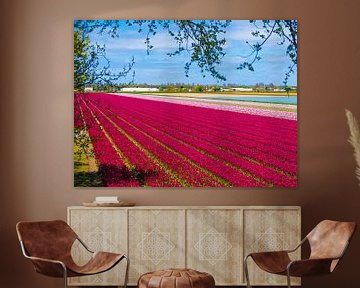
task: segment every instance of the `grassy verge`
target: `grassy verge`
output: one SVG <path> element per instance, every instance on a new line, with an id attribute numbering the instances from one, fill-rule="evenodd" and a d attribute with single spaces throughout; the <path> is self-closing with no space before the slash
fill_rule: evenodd
<path id="1" fill-rule="evenodd" d="M 74 147 L 74 187 L 104 187 L 104 183 L 103 183 L 101 175 L 96 164 L 96 161 L 91 152 L 85 153 L 75 142 Z M 93 150 L 92 144 L 88 150 Z"/>

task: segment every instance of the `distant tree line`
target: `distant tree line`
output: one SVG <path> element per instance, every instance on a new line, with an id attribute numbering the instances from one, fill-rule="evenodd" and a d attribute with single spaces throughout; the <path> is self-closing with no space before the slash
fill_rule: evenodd
<path id="1" fill-rule="evenodd" d="M 180 92 L 190 92 L 194 93 L 203 92 L 221 92 L 232 91 L 233 89 L 244 88 L 251 89 L 256 92 L 264 92 L 277 90 L 278 91 L 282 90 L 286 91 L 285 86 L 281 85 L 275 85 L 271 83 L 266 84 L 266 83 L 259 82 L 254 85 L 241 85 L 233 83 L 229 83 L 224 85 L 211 84 L 207 85 L 195 84 L 176 83 L 156 84 L 141 83 L 121 84 L 102 84 L 92 85 L 93 91 L 112 92 L 120 92 L 122 88 L 155 88 L 159 89 L 159 92 L 171 93 L 175 92 L 179 93 Z M 298 87 L 288 86 L 289 91 L 296 91 Z"/>

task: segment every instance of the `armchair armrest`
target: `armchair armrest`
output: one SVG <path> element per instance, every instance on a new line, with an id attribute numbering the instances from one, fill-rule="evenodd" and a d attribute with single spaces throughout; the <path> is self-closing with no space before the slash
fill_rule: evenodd
<path id="1" fill-rule="evenodd" d="M 295 248 L 286 250 L 271 251 L 259 252 L 253 252 L 248 254 L 245 258 L 245 259 L 251 256 L 252 257 L 254 256 L 252 255 L 257 255 L 261 254 L 265 255 L 270 256 L 274 255 L 275 256 L 283 255 L 294 252 L 298 249 L 306 242 L 307 238 L 306 237 L 301 240 L 301 241 Z"/>
<path id="2" fill-rule="evenodd" d="M 295 252 L 298 248 L 299 248 L 307 241 L 307 237 L 303 238 L 299 244 L 294 248 L 289 250 L 284 250 L 289 253 Z"/>
<path id="3" fill-rule="evenodd" d="M 254 261 L 261 269 L 270 273 L 282 273 L 287 270 L 286 269 L 287 265 L 291 262 L 287 251 L 269 251 L 265 252 L 259 252 L 251 253 L 245 258 L 245 262 L 248 257 L 251 257 Z"/>
<path id="4" fill-rule="evenodd" d="M 290 276 L 298 276 L 296 277 L 309 276 L 316 275 L 327 274 L 331 273 L 333 269 L 332 270 L 333 263 L 337 263 L 339 259 L 340 258 L 320 258 L 316 259 L 307 259 L 291 261 L 287 266 L 287 270 Z"/>
<path id="5" fill-rule="evenodd" d="M 76 235 L 76 238 L 87 251 L 91 253 L 96 253 L 90 249 L 79 237 L 80 236 Z"/>
<path id="6" fill-rule="evenodd" d="M 338 263 L 344 255 L 349 244 L 349 241 L 347 241 L 343 250 L 340 255 L 336 257 L 324 258 L 314 258 L 292 261 L 288 264 L 287 269 L 289 275 L 294 276 L 307 276 L 324 274 L 328 274 L 332 272 L 336 267 Z"/>
<path id="7" fill-rule="evenodd" d="M 30 259 L 35 267 L 35 271 L 46 276 L 57 277 L 61 278 L 65 276 L 66 278 L 67 270 L 66 265 L 62 262 L 58 260 L 49 259 L 37 257 L 27 256 L 26 258 Z"/>
<path id="8" fill-rule="evenodd" d="M 39 257 L 29 256 L 27 252 L 22 241 L 20 241 L 21 249 L 22 247 L 22 252 L 25 257 L 26 258 L 31 260 L 35 268 L 35 271 L 41 274 L 53 277 L 66 277 L 67 273 L 67 269 L 65 264 L 61 261 L 53 259 L 48 259 Z"/>

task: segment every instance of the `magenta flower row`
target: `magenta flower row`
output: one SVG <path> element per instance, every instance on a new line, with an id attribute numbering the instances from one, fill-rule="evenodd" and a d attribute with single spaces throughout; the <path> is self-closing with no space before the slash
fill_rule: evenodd
<path id="1" fill-rule="evenodd" d="M 200 125 L 204 123 L 209 123 L 212 127 L 224 131 L 223 126 L 225 122 L 228 126 L 226 132 L 228 133 L 234 130 L 239 131 L 244 135 L 249 132 L 255 134 L 260 130 L 262 134 L 261 137 L 270 135 L 273 137 L 278 136 L 275 142 L 271 139 L 273 145 L 279 142 L 288 141 L 286 144 L 292 144 L 296 147 L 296 121 L 273 118 L 256 116 L 238 113 L 233 113 L 226 111 L 221 111 L 210 109 L 180 105 L 158 101 L 150 101 L 142 99 L 137 99 L 126 96 L 126 97 L 117 96 L 108 94 L 103 101 L 111 101 L 112 98 L 117 99 L 112 107 L 113 111 L 119 112 L 119 114 L 124 107 L 131 109 L 138 109 L 142 113 L 146 111 L 152 114 L 160 115 L 164 114 L 179 118 L 185 123 L 191 121 Z M 170 114 L 168 110 L 175 110 L 176 114 Z M 128 106 L 132 104 L 132 108 Z M 241 125 L 239 128 L 239 121 Z"/>
<path id="2" fill-rule="evenodd" d="M 297 187 L 296 175 L 297 167 L 296 121 L 278 118 L 266 117 L 186 105 L 98 93 L 92 93 L 79 96 L 85 101 L 77 101 L 75 96 L 74 113 L 75 127 L 82 127 L 81 121 L 77 121 L 81 108 L 94 147 L 94 151 L 102 173 L 106 186 L 227 186 L 260 187 L 266 186 Z"/>
<path id="3" fill-rule="evenodd" d="M 296 173 L 296 153 L 295 155 L 291 155 L 291 157 L 293 160 L 294 161 L 289 161 L 290 159 L 288 159 L 288 163 L 289 162 L 293 162 L 295 164 L 292 164 L 290 163 L 288 166 L 286 162 L 285 165 L 285 167 L 281 167 L 283 170 L 284 168 L 288 171 Z M 238 143 L 241 144 L 239 147 L 245 146 L 246 147 L 252 144 L 250 143 Z M 269 152 L 272 152 L 268 150 L 266 154 L 267 154 L 263 159 L 269 158 Z M 272 165 L 277 164 L 272 161 L 271 165 L 272 163 Z M 221 137 L 226 137 L 226 135 L 221 135 Z M 196 129 L 196 127 L 191 128 L 194 129 Z M 123 107 L 127 106 L 129 105 L 125 105 Z M 268 146 L 264 146 L 262 147 L 266 147 Z M 116 106 L 115 104 L 114 109 Z M 209 130 L 208 128 L 207 133 Z M 187 127 L 187 126 L 188 125 L 184 126 Z M 234 138 L 237 139 L 239 138 Z M 254 155 L 249 155 L 252 156 Z M 290 169 L 288 168 L 291 167 Z M 151 102 L 150 100 L 149 102 Z M 181 127 L 180 125 L 179 127 Z M 282 151 L 281 153 L 283 153 Z"/>
<path id="4" fill-rule="evenodd" d="M 83 128 L 83 121 L 81 113 L 79 104 L 78 102 L 79 100 L 76 94 L 73 96 L 75 97 L 74 106 L 74 127 L 75 129 L 79 129 Z"/>
<path id="5" fill-rule="evenodd" d="M 112 140 L 114 145 L 118 148 L 126 159 L 127 163 L 127 169 L 134 179 L 135 178 L 139 181 L 139 185 L 159 187 L 164 185 L 176 187 L 177 186 L 181 186 L 179 182 L 175 178 L 168 174 L 158 162 L 152 160 L 143 147 L 136 146 L 135 141 L 132 142 L 126 135 L 126 131 L 122 132 L 109 121 L 108 118 L 96 109 L 92 109 L 91 104 L 88 107 L 96 117 L 100 124 Z"/>
<path id="6" fill-rule="evenodd" d="M 118 155 L 116 151 L 105 135 L 101 128 L 94 119 L 89 110 L 84 104 L 85 103 L 80 103 L 79 106 L 83 110 L 83 115 L 88 127 L 88 131 L 91 138 L 94 149 L 94 152 L 99 163 L 99 169 L 105 183 L 107 187 L 132 186 L 140 186 L 138 181 L 134 178 L 130 172 L 125 166 L 124 162 Z"/>
<path id="7" fill-rule="evenodd" d="M 134 154 L 134 157 L 142 158 L 144 156 L 141 150 L 147 149 L 159 162 L 166 163 L 167 167 L 169 167 L 169 171 L 173 171 L 177 175 L 186 182 L 185 186 L 221 186 L 221 183 L 208 174 L 200 170 L 189 161 L 172 152 L 165 146 L 163 146 L 156 142 L 154 142 L 152 138 L 147 136 L 143 133 L 138 131 L 129 125 L 112 118 L 112 121 L 116 122 L 117 127 L 111 123 L 112 128 L 109 126 L 111 122 L 105 117 L 101 117 L 101 112 L 106 112 L 105 109 L 98 110 L 94 108 L 94 114 L 98 117 L 108 130 L 113 129 L 112 134 L 115 143 L 118 143 L 119 135 L 119 129 L 125 130 L 127 133 L 132 135 L 132 138 L 136 139 L 137 143 L 140 143 L 142 149 L 138 149 Z M 128 146 L 120 146 L 123 151 L 127 150 Z M 140 165 L 136 169 L 143 169 Z M 151 183 L 147 183 L 149 187 Z"/>
<path id="8" fill-rule="evenodd" d="M 184 146 L 168 137 L 164 134 L 157 134 L 144 125 L 140 126 L 135 126 L 133 122 L 130 125 L 118 118 L 117 119 L 113 119 L 119 127 L 123 128 L 135 138 L 138 139 L 141 144 L 155 154 L 159 152 L 154 142 L 164 149 L 171 158 L 174 158 L 174 155 L 180 156 L 179 159 L 184 160 L 191 163 L 195 163 L 213 174 L 224 179 L 229 183 L 228 186 L 237 186 L 241 185 L 248 186 L 257 186 L 255 180 L 240 174 L 224 164 L 216 160 L 206 157 L 198 151 L 189 147 Z M 181 167 L 178 162 L 173 169 L 178 169 Z M 180 168 L 180 171 L 188 173 L 187 169 Z M 195 173 L 198 176 L 201 171 L 196 169 Z M 167 160 L 173 165 L 172 161 L 168 158 Z M 169 146 L 172 150 L 168 151 Z M 191 174 L 187 176 L 194 177 Z M 203 179 L 202 175 L 199 180 Z M 175 154 L 171 151 L 176 151 Z"/>
<path id="9" fill-rule="evenodd" d="M 282 139 L 290 139 L 289 142 L 296 142 L 296 134 L 292 133 L 283 133 L 280 140 L 277 136 L 273 138 L 263 131 L 272 131 L 277 127 L 273 124 L 273 129 L 265 129 L 256 133 L 259 135 L 251 136 L 242 133 L 242 129 L 247 130 L 252 129 L 243 124 L 244 115 L 234 115 L 239 116 L 238 123 L 228 116 L 235 116 L 233 115 L 222 115 L 222 121 L 218 120 L 213 123 L 209 123 L 205 124 L 206 119 L 217 119 L 218 116 L 208 109 L 200 109 L 195 111 L 196 116 L 192 116 L 191 110 L 187 109 L 180 109 L 175 105 L 168 105 L 168 107 L 160 106 L 149 111 L 142 108 L 154 105 L 156 106 L 159 102 L 149 101 L 145 102 L 131 101 L 133 98 L 104 95 L 100 99 L 112 102 L 111 109 L 116 113 L 122 114 L 129 110 L 132 114 L 139 113 L 136 115 L 145 115 L 154 122 L 159 122 L 163 119 L 168 125 L 174 125 L 179 131 L 186 130 L 194 130 L 198 133 L 205 133 L 219 145 L 219 141 L 223 142 L 227 148 L 232 149 L 229 145 L 238 147 L 238 149 L 247 150 L 251 150 L 255 153 L 258 153 L 264 157 L 269 159 L 278 158 L 282 161 L 293 165 L 291 172 L 296 172 L 297 150 L 296 145 L 290 145 L 280 144 Z M 282 120 L 284 123 L 275 123 L 283 128 L 288 125 L 296 132 L 296 125 L 287 120 Z M 218 122 L 223 122 L 223 127 L 215 127 Z M 255 121 L 268 120 L 266 119 L 254 119 Z M 97 100 L 97 95 L 90 95 Z M 194 117 L 193 121 L 187 120 Z M 196 117 L 198 117 L 198 122 L 196 123 Z M 99 104 L 104 105 L 100 100 Z"/>
<path id="10" fill-rule="evenodd" d="M 204 151 L 203 153 L 211 157 L 235 166 L 239 168 L 244 169 L 251 173 L 260 177 L 278 186 L 283 186 L 292 187 L 296 185 L 296 180 L 292 177 L 288 177 L 283 173 L 279 173 L 275 170 L 266 166 L 254 162 L 245 157 L 241 157 L 242 155 L 234 153 L 234 151 L 230 149 L 222 149 L 221 144 L 212 143 L 211 139 L 206 138 L 206 135 L 201 138 L 199 133 L 189 130 L 187 134 L 178 132 L 178 130 L 168 126 L 164 123 L 152 121 L 151 124 L 145 124 L 146 118 L 133 119 L 130 115 L 122 115 L 122 118 L 132 122 L 132 124 L 140 126 L 145 125 L 153 129 L 153 133 L 163 133 L 183 144 L 199 151 Z M 286 161 L 284 164 L 286 171 L 292 171 L 292 167 L 286 166 Z M 279 166 L 279 161 L 272 164 L 276 167 Z M 258 158 L 253 154 L 254 159 Z M 236 149 L 235 144 L 232 148 Z M 155 134 L 151 134 L 155 138 Z"/>
<path id="11" fill-rule="evenodd" d="M 138 113 L 138 115 L 145 115 L 151 118 L 157 122 L 161 120 L 176 126 L 178 130 L 187 129 L 195 130 L 199 132 L 205 131 L 208 135 L 208 131 L 212 131 L 211 136 L 219 138 L 223 141 L 238 142 L 239 145 L 251 148 L 257 148 L 261 154 L 261 152 L 279 157 L 291 162 L 296 161 L 296 145 L 292 144 L 286 145 L 286 139 L 292 139 L 287 142 L 293 142 L 296 137 L 291 134 L 287 135 L 287 138 L 284 134 L 282 138 L 272 137 L 269 135 L 263 135 L 262 131 L 252 132 L 250 128 L 249 132 L 242 133 L 241 128 L 247 129 L 243 125 L 239 126 L 239 123 L 235 124 L 235 128 L 229 128 L 230 131 L 227 131 L 223 128 L 217 127 L 208 123 L 201 118 L 201 113 L 196 113 L 200 116 L 196 123 L 196 118 L 192 121 L 188 120 L 192 117 L 189 112 L 180 115 L 180 112 L 169 109 L 167 111 L 167 115 L 165 116 L 161 113 L 155 113 L 156 109 L 152 112 L 141 110 L 137 104 L 136 106 L 129 108 L 132 114 Z M 122 107 L 122 112 L 118 112 L 115 105 L 114 109 L 115 113 L 124 113 L 125 110 L 130 111 Z M 128 107 L 128 105 L 123 105 L 123 107 Z M 228 123 L 224 119 L 222 122 Z M 227 127 L 234 127 L 230 125 L 227 125 Z M 163 109 L 159 109 L 161 112 Z M 282 143 L 280 139 L 284 141 Z"/>
<path id="12" fill-rule="evenodd" d="M 292 187 L 296 186 L 296 181 L 293 177 L 289 177 L 270 168 L 237 156 L 233 153 L 225 150 L 218 149 L 220 148 L 208 141 L 199 140 L 197 137 L 198 133 L 191 134 L 191 132 L 185 137 L 179 137 L 178 129 L 165 126 L 159 121 L 147 121 L 152 125 L 146 124 L 146 117 L 138 119 L 134 118 L 130 113 L 122 113 L 121 118 L 126 120 L 137 126 L 140 130 L 145 131 L 155 139 L 159 140 L 171 147 L 177 147 L 177 151 L 181 151 L 180 144 L 184 145 L 203 154 L 201 156 L 195 159 L 198 163 L 200 158 L 204 158 L 209 161 L 206 156 L 219 162 L 217 166 L 223 161 L 226 166 L 230 164 L 240 169 L 245 170 L 275 185 L 280 186 Z M 234 179 L 228 179 L 229 175 L 235 174 L 235 177 L 239 177 L 239 171 L 233 169 L 223 177 L 231 182 Z M 231 168 L 226 167 L 228 171 Z M 188 150 L 184 152 L 188 154 Z M 144 127 L 145 124 L 148 127 Z"/>
<path id="13" fill-rule="evenodd" d="M 212 102 L 206 99 L 196 99 L 196 101 L 175 99 L 170 97 L 162 97 L 145 95 L 131 95 L 131 97 L 136 98 L 149 100 L 162 102 L 173 103 L 180 105 L 188 105 L 194 107 L 200 107 L 214 109 L 218 110 L 229 111 L 254 115 L 263 116 L 274 118 L 288 119 L 291 120 L 297 120 L 297 112 L 291 112 L 275 110 L 271 110 L 251 107 L 245 107 L 238 105 L 224 105 L 217 102 L 212 103 Z M 274 107 L 274 104 L 269 103 L 269 104 L 263 102 L 263 106 Z M 283 107 L 280 103 L 279 107 Z M 129 97 L 129 94 L 125 95 Z"/>

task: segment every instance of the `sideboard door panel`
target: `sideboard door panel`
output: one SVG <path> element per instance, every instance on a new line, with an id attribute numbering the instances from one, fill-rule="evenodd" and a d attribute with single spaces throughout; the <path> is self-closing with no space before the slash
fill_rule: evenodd
<path id="1" fill-rule="evenodd" d="M 129 210 L 129 256 L 131 260 L 131 267 L 129 280 L 131 284 L 136 284 L 138 279 L 141 274 L 151 271 L 168 268 L 185 268 L 185 210 L 174 209 L 170 210 L 162 209 L 157 210 L 147 209 L 141 210 L 139 209 Z"/>
<path id="2" fill-rule="evenodd" d="M 295 248 L 300 242 L 301 233 L 300 228 L 300 209 L 261 209 L 253 210 L 249 209 L 244 211 L 244 254 L 246 255 L 252 252 L 283 250 Z M 252 259 L 248 259 L 250 281 L 252 285 L 286 285 L 286 277 L 267 273 L 258 268 L 254 263 Z M 292 284 L 297 285 L 301 284 L 299 278 L 292 278 Z M 292 258 L 300 259 L 300 249 L 297 252 L 293 253 Z"/>
<path id="3" fill-rule="evenodd" d="M 208 209 L 204 210 L 187 210 L 187 266 L 196 270 L 208 272 L 214 276 L 217 285 L 238 285 L 242 282 L 242 261 L 243 257 L 242 248 L 242 210 L 219 210 L 221 209 L 211 210 Z"/>
<path id="4" fill-rule="evenodd" d="M 125 209 L 80 209 L 78 210 L 69 210 L 68 219 L 69 224 L 89 248 L 94 251 L 103 251 L 119 253 L 127 253 L 127 214 Z M 124 280 L 125 266 L 125 261 L 123 261 L 110 271 L 92 276 L 78 277 L 69 278 L 69 285 L 122 285 Z M 85 264 L 89 258 L 89 254 L 77 240 L 72 248 L 72 254 L 75 261 L 80 264 Z"/>

